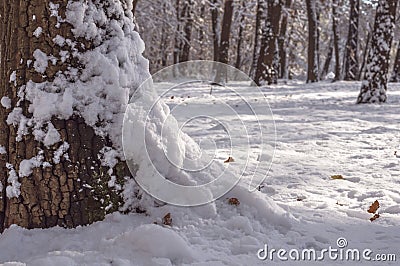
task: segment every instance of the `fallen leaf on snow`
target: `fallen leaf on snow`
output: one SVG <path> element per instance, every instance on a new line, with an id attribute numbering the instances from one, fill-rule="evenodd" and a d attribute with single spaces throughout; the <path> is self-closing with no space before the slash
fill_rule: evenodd
<path id="1" fill-rule="evenodd" d="M 230 205 L 235 205 L 236 206 L 240 205 L 240 201 L 236 198 L 230 198 L 228 202 Z"/>
<path id="2" fill-rule="evenodd" d="M 341 175 L 332 175 L 331 178 L 332 179 L 336 180 L 343 179 L 345 178 Z"/>
<path id="3" fill-rule="evenodd" d="M 368 213 L 377 213 L 375 212 L 379 209 L 380 205 L 377 199 L 369 208 L 368 211 Z"/>
<path id="4" fill-rule="evenodd" d="M 163 217 L 163 224 L 166 225 L 171 226 L 172 224 L 172 220 L 171 215 L 172 214 L 168 213 Z"/>
<path id="5" fill-rule="evenodd" d="M 234 162 L 234 159 L 231 157 L 228 158 L 228 159 L 223 162 L 225 163 L 229 163 Z"/>
<path id="6" fill-rule="evenodd" d="M 371 223 L 372 222 L 379 218 L 381 216 L 378 214 L 374 214 L 374 216 L 370 218 Z"/>

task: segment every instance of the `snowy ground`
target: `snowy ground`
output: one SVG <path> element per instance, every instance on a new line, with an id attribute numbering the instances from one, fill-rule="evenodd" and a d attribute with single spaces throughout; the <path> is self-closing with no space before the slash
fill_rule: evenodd
<path id="1" fill-rule="evenodd" d="M 388 103 L 381 105 L 356 105 L 355 101 L 360 87 L 360 83 L 323 83 L 308 85 L 298 82 L 261 89 L 270 103 L 273 112 L 277 131 L 276 151 L 271 170 L 260 192 L 248 193 L 246 174 L 240 186 L 212 205 L 193 208 L 183 208 L 167 206 L 149 209 L 148 215 L 139 214 L 123 215 L 117 214 L 109 215 L 105 221 L 86 227 L 69 230 L 58 228 L 43 230 L 26 230 L 15 226 L 5 231 L 0 237 L 0 261 L 8 265 L 100 265 L 267 265 L 280 264 L 275 252 L 273 263 L 269 259 L 262 261 L 257 258 L 257 252 L 267 244 L 269 249 L 312 249 L 319 250 L 338 247 L 336 242 L 338 238 L 346 238 L 348 245 L 345 249 L 373 250 L 369 256 L 373 259 L 376 254 L 396 254 L 399 261 L 400 223 L 400 84 L 389 84 Z M 212 106 L 216 99 L 223 100 L 239 111 L 246 108 L 241 101 L 216 90 L 214 95 L 197 99 L 197 106 L 206 109 Z M 210 138 L 209 123 L 194 123 L 188 129 L 196 141 L 206 141 Z M 365 262 L 330 260 L 327 254 L 323 262 L 286 261 L 284 265 L 304 265 L 309 264 L 330 265 L 360 265 Z M 176 90 L 173 99 L 167 98 L 170 107 L 191 99 L 196 101 L 196 95 L 188 95 L 188 90 Z M 223 161 L 230 152 L 224 150 L 224 133 L 213 127 L 216 143 L 222 145 L 215 158 Z M 246 95 L 254 106 L 262 107 L 263 102 L 262 95 L 250 90 L 240 92 Z M 376 199 L 380 202 L 380 217 L 372 223 L 368 220 L 373 216 L 366 211 Z M 236 149 L 232 155 L 238 162 L 249 153 L 247 145 L 242 149 Z M 260 167 L 266 171 L 269 167 L 270 155 L 267 151 L 260 159 Z M 172 227 L 153 224 L 161 224 L 161 218 L 169 211 L 172 217 Z M 259 149 L 254 133 L 249 130 L 250 147 L 255 150 Z M 235 196 L 240 202 L 239 206 L 229 205 L 227 200 Z M 397 265 L 396 262 L 374 262 L 370 265 Z M 331 175 L 342 175 L 345 180 L 333 180 Z M 272 122 L 265 118 L 265 126 L 270 126 Z M 230 163 L 232 168 L 240 163 Z M 249 154 L 250 160 L 258 160 Z M 399 148 L 398 157 L 394 154 Z M 233 117 L 231 124 L 236 124 Z"/>

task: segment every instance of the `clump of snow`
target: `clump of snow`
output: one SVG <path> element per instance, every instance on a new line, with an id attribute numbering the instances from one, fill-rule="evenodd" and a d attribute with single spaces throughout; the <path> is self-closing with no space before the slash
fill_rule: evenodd
<path id="1" fill-rule="evenodd" d="M 43 152 L 44 151 L 40 151 L 38 155 L 30 159 L 26 159 L 22 161 L 21 162 L 19 166 L 19 176 L 22 177 L 27 177 L 31 174 L 32 174 L 34 168 L 37 168 L 41 166 L 44 159 Z"/>
<path id="2" fill-rule="evenodd" d="M 36 49 L 33 54 L 34 58 L 35 58 L 34 65 L 35 71 L 42 74 L 45 73 L 46 70 L 48 66 L 49 57 L 43 52 L 39 49 Z"/>
<path id="3" fill-rule="evenodd" d="M 10 76 L 9 82 L 12 83 L 14 83 L 15 87 L 17 85 L 16 80 L 17 80 L 16 71 L 13 71 L 11 75 Z"/>
<path id="4" fill-rule="evenodd" d="M 12 106 L 12 102 L 10 98 L 6 96 L 2 97 L 0 102 L 3 107 L 7 109 L 10 109 Z"/>
<path id="5" fill-rule="evenodd" d="M 70 146 L 69 145 L 67 142 L 65 142 L 54 152 L 53 161 L 55 164 L 59 164 L 63 155 L 65 156 L 67 155 L 66 153 L 68 150 Z"/>
<path id="6" fill-rule="evenodd" d="M 44 138 L 43 142 L 45 145 L 45 146 L 49 147 L 60 141 L 60 135 L 51 122 L 49 122 L 48 125 L 47 132 Z"/>
<path id="7" fill-rule="evenodd" d="M 176 262 L 189 262 L 193 261 L 193 252 L 186 241 L 174 231 L 157 225 L 147 224 L 149 225 L 142 225 L 117 237 L 114 241 L 118 242 L 123 245 L 131 247 L 132 249 L 144 252 L 153 257 L 158 257 L 167 258 Z"/>
<path id="8" fill-rule="evenodd" d="M 0 145 L 0 154 L 6 154 L 7 152 L 5 148 L 5 147 Z"/>
<path id="9" fill-rule="evenodd" d="M 43 29 L 40 27 L 36 28 L 36 29 L 33 33 L 33 35 L 37 38 L 39 38 L 42 33 Z"/>
<path id="10" fill-rule="evenodd" d="M 18 176 L 12 164 L 7 163 L 6 166 L 8 170 L 8 177 L 7 181 L 10 185 L 9 184 L 6 188 L 6 194 L 8 198 L 19 197 L 20 195 L 20 190 L 21 184 L 18 180 Z"/>

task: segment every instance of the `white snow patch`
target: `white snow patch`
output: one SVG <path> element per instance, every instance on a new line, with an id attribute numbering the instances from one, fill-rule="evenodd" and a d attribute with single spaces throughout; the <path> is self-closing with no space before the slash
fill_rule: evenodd
<path id="1" fill-rule="evenodd" d="M 11 99 L 7 96 L 3 96 L 5 97 L 2 97 L 0 102 L 3 107 L 7 109 L 10 109 L 12 107 L 12 103 Z"/>
<path id="2" fill-rule="evenodd" d="M 8 177 L 7 181 L 10 185 L 9 184 L 6 188 L 6 194 L 8 198 L 19 197 L 20 195 L 20 191 L 21 183 L 19 183 L 18 178 L 18 176 L 12 164 L 7 163 L 6 166 L 8 170 Z"/>
<path id="3" fill-rule="evenodd" d="M 16 79 L 17 81 L 16 71 L 14 70 L 10 76 L 9 82 L 12 83 L 14 83 L 15 87 L 17 84 Z"/>
<path id="4" fill-rule="evenodd" d="M 53 161 L 55 164 L 59 164 L 63 155 L 65 156 L 65 154 L 68 150 L 70 146 L 69 145 L 67 142 L 65 142 L 54 152 Z"/>
<path id="5" fill-rule="evenodd" d="M 60 136 L 59 132 L 55 129 L 54 125 L 50 122 L 48 124 L 47 132 L 44 138 L 43 142 L 47 148 L 55 144 L 60 141 Z"/>
<path id="6" fill-rule="evenodd" d="M 43 52 L 39 49 L 36 49 L 33 54 L 34 58 L 35 58 L 34 65 L 35 71 L 42 74 L 45 73 L 46 70 L 48 66 L 49 57 Z"/>
<path id="7" fill-rule="evenodd" d="M 7 152 L 4 146 L 0 145 L 0 154 L 6 154 Z"/>
<path id="8" fill-rule="evenodd" d="M 43 152 L 44 151 L 40 151 L 38 155 L 30 159 L 22 160 L 19 166 L 19 176 L 22 177 L 27 177 L 32 174 L 34 168 L 37 168 L 41 166 L 44 159 Z"/>
<path id="9" fill-rule="evenodd" d="M 39 38 L 42 33 L 43 29 L 40 27 L 36 28 L 36 29 L 33 33 L 33 35 L 37 38 Z"/>

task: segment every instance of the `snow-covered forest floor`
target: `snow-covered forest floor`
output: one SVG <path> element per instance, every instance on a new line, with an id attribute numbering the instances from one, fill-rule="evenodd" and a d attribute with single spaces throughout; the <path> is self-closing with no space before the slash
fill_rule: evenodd
<path id="1" fill-rule="evenodd" d="M 8 229 L 0 236 L 0 262 L 12 262 L 5 265 L 127 265 L 270 265 L 280 262 L 275 253 L 274 262 L 257 259 L 257 251 L 267 244 L 269 248 L 291 250 L 337 248 L 337 238 L 345 238 L 348 243 L 347 248 L 363 250 L 368 248 L 372 250 L 371 258 L 379 253 L 394 254 L 400 259 L 398 244 L 400 240 L 400 84 L 389 84 L 388 102 L 381 105 L 355 105 L 361 83 L 332 83 L 324 82 L 308 85 L 303 82 L 280 83 L 282 84 L 262 89 L 273 111 L 277 134 L 276 150 L 271 169 L 259 192 L 248 193 L 246 174 L 238 186 L 246 189 L 235 189 L 212 205 L 193 208 L 174 207 L 169 205 L 149 209 L 147 214 L 109 215 L 105 221 L 71 230 L 56 228 L 41 230 L 28 230 L 15 226 Z M 190 130 L 197 141 L 210 139 L 210 123 L 196 123 Z M 196 97 L 183 90 L 181 96 L 178 89 L 173 98 L 166 98 L 170 107 Z M 215 99 L 223 100 L 224 94 L 216 90 L 215 95 L 197 99 L 204 109 L 215 104 Z M 241 92 L 254 104 L 263 104 L 261 94 L 249 90 Z M 373 223 L 369 219 L 374 215 L 367 212 L 368 208 L 376 200 L 380 201 L 379 216 Z M 321 265 L 362 264 L 354 261 L 331 260 L 327 255 Z M 169 212 L 172 218 L 172 227 L 159 225 L 163 216 Z M 235 109 L 246 108 L 229 95 L 225 100 Z M 232 155 L 237 162 L 247 156 L 248 150 L 238 150 Z M 270 153 L 259 158 L 261 168 L 269 168 Z M 223 134 L 213 127 L 218 143 L 224 143 Z M 238 206 L 228 204 L 229 197 L 235 197 L 241 202 Z M 285 265 L 305 265 L 312 262 L 291 262 Z M 226 159 L 222 149 L 216 159 Z M 388 265 L 388 262 L 372 262 L 372 265 Z M 344 179 L 332 179 L 332 175 L 342 175 Z M 250 147 L 257 149 L 257 140 Z M 229 167 L 235 168 L 236 163 L 232 162 Z"/>

